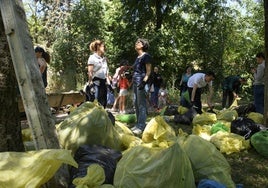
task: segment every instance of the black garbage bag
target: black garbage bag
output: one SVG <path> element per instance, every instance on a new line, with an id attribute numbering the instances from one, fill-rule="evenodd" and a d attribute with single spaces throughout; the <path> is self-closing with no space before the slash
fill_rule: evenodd
<path id="1" fill-rule="evenodd" d="M 109 118 L 111 121 L 114 126 L 115 124 L 115 119 L 114 115 L 110 112 L 106 110 L 107 113 Z"/>
<path id="2" fill-rule="evenodd" d="M 70 169 L 70 179 L 69 188 L 75 188 L 75 185 L 72 184 L 72 182 L 75 178 L 79 177 L 83 177 L 87 175 L 87 168 L 92 164 L 99 164 L 104 169 L 105 173 L 105 180 L 104 184 L 113 184 L 113 180 L 116 167 L 117 163 L 121 158 L 122 156 L 121 152 L 108 148 L 104 146 L 92 145 L 93 146 L 88 145 L 84 145 L 79 147 L 74 156 L 75 161 L 78 163 L 78 168 L 72 167 Z"/>
<path id="3" fill-rule="evenodd" d="M 245 137 L 245 139 L 249 139 L 253 134 L 260 131 L 261 129 L 260 125 L 255 123 L 253 120 L 245 117 L 238 117 L 237 119 L 232 121 L 231 124 L 231 132 Z"/>
<path id="4" fill-rule="evenodd" d="M 245 117 L 248 113 L 252 112 L 256 112 L 255 105 L 252 103 L 248 103 L 250 104 L 240 105 L 234 109 L 237 111 L 239 117 Z"/>
<path id="5" fill-rule="evenodd" d="M 177 124 L 182 124 L 189 125 L 191 124 L 193 119 L 197 114 L 196 110 L 192 107 L 188 110 L 188 111 L 183 114 L 175 114 L 174 118 L 174 122 Z"/>
<path id="6" fill-rule="evenodd" d="M 169 116 L 179 114 L 178 109 L 178 105 L 168 105 L 165 110 L 164 112 L 164 116 L 165 115 Z"/>

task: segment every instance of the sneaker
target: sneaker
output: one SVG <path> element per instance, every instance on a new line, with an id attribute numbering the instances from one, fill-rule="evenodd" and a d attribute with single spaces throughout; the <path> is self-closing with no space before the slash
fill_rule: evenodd
<path id="1" fill-rule="evenodd" d="M 142 130 L 136 127 L 132 127 L 134 128 L 131 128 L 131 132 L 132 131 L 134 135 L 140 135 L 144 132 Z"/>
<path id="2" fill-rule="evenodd" d="M 114 112 L 118 111 L 114 108 L 113 108 L 109 111 Z"/>

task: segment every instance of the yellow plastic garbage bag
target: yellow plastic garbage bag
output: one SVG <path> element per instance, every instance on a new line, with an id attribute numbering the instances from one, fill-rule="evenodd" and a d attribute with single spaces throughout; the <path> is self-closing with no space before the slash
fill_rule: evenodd
<path id="1" fill-rule="evenodd" d="M 51 149 L 47 150 L 43 150 L 24 152 L 6 152 L 0 153 L 0 188 L 37 188 L 44 184 L 51 178 L 52 178 L 55 173 L 60 167 L 64 163 L 71 165 L 77 168 L 78 165 L 73 158 L 70 151 L 62 149 Z"/>
<path id="2" fill-rule="evenodd" d="M 57 131 L 60 145 L 65 149 L 72 150 L 73 155 L 78 147 L 82 145 L 94 145 L 94 144 L 106 146 L 113 149 L 117 150 L 121 150 L 121 144 L 118 132 L 115 129 L 107 113 L 103 107 L 98 105 L 99 104 L 87 102 L 77 108 L 62 122 L 55 127 Z"/>
<path id="3" fill-rule="evenodd" d="M 194 125 L 198 125 L 196 124 L 203 125 L 209 125 L 215 123 L 217 120 L 216 114 L 207 112 L 203 112 L 203 113 L 199 115 L 199 114 L 194 117 L 192 122 L 193 124 Z"/>
<path id="4" fill-rule="evenodd" d="M 27 141 L 33 141 L 31 130 L 30 128 L 25 128 L 27 129 L 24 129 L 20 132 L 22 132 L 22 139 L 24 142 Z"/>
<path id="5" fill-rule="evenodd" d="M 178 108 L 178 112 L 179 114 L 183 114 L 187 112 L 189 109 L 187 107 L 179 106 Z"/>
<path id="6" fill-rule="evenodd" d="M 231 188 L 235 188 L 235 185 L 231 177 L 231 168 L 229 164 L 225 158 L 212 143 L 200 137 L 195 135 L 191 135 L 187 136 L 181 132 L 178 136 L 180 145 L 186 152 L 191 162 L 194 175 L 196 182 L 198 182 L 203 179 L 209 179 L 214 180 L 225 185 L 226 187 Z"/>
<path id="7" fill-rule="evenodd" d="M 217 115 L 217 119 L 220 120 L 228 121 L 230 122 L 234 120 L 238 117 L 238 114 L 236 110 L 227 109 L 225 110 L 220 111 Z"/>
<path id="8" fill-rule="evenodd" d="M 134 136 L 134 134 L 132 132 L 124 123 L 116 121 L 115 126 L 116 131 L 119 133 L 120 140 L 122 144 L 122 150 L 125 150 L 131 147 L 133 147 L 139 145 L 143 143 L 141 139 L 141 138 Z"/>
<path id="9" fill-rule="evenodd" d="M 165 187 L 170 188 L 174 187 L 183 188 L 194 188 L 196 187 L 190 162 L 185 152 L 181 148 L 177 142 L 171 146 L 167 148 L 156 147 L 150 148 L 143 145 L 131 148 L 125 152 L 117 165 L 114 178 L 114 187 L 135 188 L 148 187 L 157 188 L 161 188 Z"/>
<path id="10" fill-rule="evenodd" d="M 76 188 L 111 188 L 115 187 L 113 185 L 105 184 L 103 186 L 103 184 L 105 180 L 105 173 L 103 168 L 98 164 L 91 164 L 87 169 L 87 175 L 84 177 L 80 178 L 75 178 L 72 183 L 76 186 Z"/>
<path id="11" fill-rule="evenodd" d="M 230 154 L 235 152 L 239 152 L 243 150 L 251 148 L 250 147 L 250 140 L 245 140 L 245 138 L 244 137 L 234 133 L 224 132 L 220 131 L 214 134 L 213 134 L 210 141 L 223 153 Z"/>
<path id="12" fill-rule="evenodd" d="M 259 124 L 263 124 L 264 123 L 264 119 L 263 114 L 262 114 L 255 112 L 250 112 L 247 117 L 250 119 L 252 119 L 255 123 Z"/>
<path id="13" fill-rule="evenodd" d="M 142 137 L 142 141 L 145 143 L 156 141 L 156 140 L 161 141 L 165 140 L 166 141 L 171 140 L 176 138 L 176 135 L 174 129 L 168 124 L 166 122 L 163 118 L 162 116 L 157 116 L 155 117 L 149 121 L 143 133 Z"/>
<path id="14" fill-rule="evenodd" d="M 192 134 L 202 137 L 204 139 L 209 141 L 211 136 L 211 127 L 213 126 L 207 125 L 202 125 L 204 126 L 199 125 L 195 125 L 197 126 L 194 126 L 192 130 Z"/>

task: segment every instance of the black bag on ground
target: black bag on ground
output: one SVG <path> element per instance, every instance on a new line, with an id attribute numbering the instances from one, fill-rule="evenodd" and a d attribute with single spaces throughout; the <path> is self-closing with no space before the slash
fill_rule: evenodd
<path id="1" fill-rule="evenodd" d="M 182 124 L 189 125 L 191 124 L 193 119 L 197 114 L 196 110 L 192 107 L 188 110 L 188 111 L 183 114 L 175 114 L 174 118 L 174 122 L 177 124 Z"/>
<path id="2" fill-rule="evenodd" d="M 168 105 L 165 110 L 164 112 L 164 116 L 165 115 L 169 116 L 179 114 L 178 111 L 178 105 Z"/>
<path id="3" fill-rule="evenodd" d="M 255 105 L 252 103 L 248 103 L 250 104 L 240 105 L 234 109 L 237 111 L 238 115 L 238 117 L 245 117 L 248 113 L 252 112 L 256 112 Z"/>
<path id="4" fill-rule="evenodd" d="M 78 163 L 78 168 L 72 167 L 70 169 L 70 179 L 69 188 L 75 188 L 75 187 L 72 183 L 73 180 L 78 177 L 83 177 L 87 175 L 87 168 L 92 164 L 99 164 L 104 169 L 105 173 L 105 180 L 104 184 L 113 184 L 113 180 L 117 162 L 121 159 L 122 155 L 121 152 L 108 148 L 104 146 L 99 146 L 95 145 L 91 146 L 87 145 L 84 145 L 79 147 L 74 156 L 75 161 Z"/>
<path id="5" fill-rule="evenodd" d="M 238 117 L 237 119 L 232 121 L 231 124 L 231 132 L 245 137 L 245 139 L 249 139 L 253 134 L 260 131 L 261 129 L 262 128 L 251 119 L 244 117 Z"/>

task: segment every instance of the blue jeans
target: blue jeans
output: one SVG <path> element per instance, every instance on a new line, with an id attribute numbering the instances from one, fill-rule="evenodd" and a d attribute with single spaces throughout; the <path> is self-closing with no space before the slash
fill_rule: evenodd
<path id="1" fill-rule="evenodd" d="M 264 112 L 264 85 L 255 85 L 253 86 L 254 98 L 254 103 L 256 111 L 257 112 L 263 114 Z"/>
<path id="2" fill-rule="evenodd" d="M 107 87 L 105 83 L 106 82 L 101 82 L 99 86 L 96 85 L 94 86 L 95 90 L 95 100 L 96 98 L 98 102 L 105 108 L 106 108 L 107 104 Z"/>
<path id="3" fill-rule="evenodd" d="M 137 87 L 136 83 L 134 83 L 133 86 L 134 97 L 135 101 L 134 102 L 135 106 L 135 110 L 137 119 L 137 122 L 136 127 L 142 130 L 144 130 L 146 125 L 147 111 L 146 97 L 146 93 L 144 89 L 140 90 Z"/>

